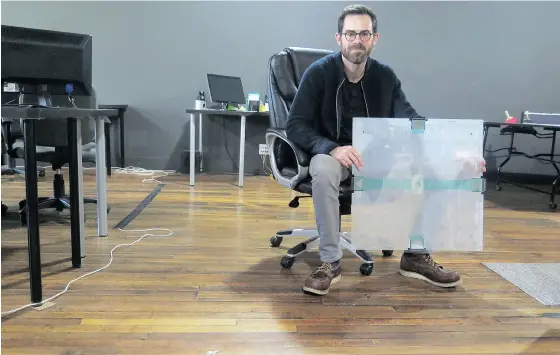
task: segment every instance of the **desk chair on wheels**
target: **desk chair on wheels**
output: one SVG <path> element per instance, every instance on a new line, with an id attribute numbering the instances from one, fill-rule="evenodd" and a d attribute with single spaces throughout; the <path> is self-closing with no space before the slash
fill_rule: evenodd
<path id="1" fill-rule="evenodd" d="M 22 125 L 18 119 L 16 123 L 11 120 L 2 120 L 2 160 L 6 155 L 7 161 L 2 163 L 2 175 L 25 175 L 25 170 L 16 168 L 16 158 L 19 158 L 16 153 L 13 145 L 18 139 L 23 141 Z M 37 166 L 38 177 L 44 177 L 46 174 L 45 168 L 41 166 Z"/>
<path id="2" fill-rule="evenodd" d="M 298 208 L 300 198 L 312 196 L 312 185 L 309 170 L 310 156 L 288 140 L 285 129 L 290 108 L 303 74 L 311 63 L 331 53 L 330 51 L 313 49 L 290 47 L 272 56 L 269 61 L 268 74 L 268 87 L 270 127 L 266 133 L 266 141 L 268 148 L 273 175 L 277 183 L 305 195 L 296 197 L 288 203 L 290 208 Z M 272 247 L 279 247 L 285 237 L 307 237 L 308 239 L 288 250 L 287 255 L 282 258 L 281 265 L 285 268 L 292 268 L 296 256 L 306 251 L 310 243 L 318 242 L 318 230 L 292 229 L 279 231 L 270 240 Z M 341 247 L 350 251 L 363 262 L 359 271 L 364 275 L 372 275 L 374 259 L 364 250 L 358 250 L 352 245 L 348 233 L 341 231 Z M 339 191 L 340 214 L 339 216 L 340 222 L 342 215 L 351 215 L 352 186 L 350 178 L 341 183 Z M 381 251 L 385 257 L 394 254 L 392 250 Z"/>
<path id="3" fill-rule="evenodd" d="M 70 147 L 68 147 L 68 138 L 67 125 L 65 121 L 54 119 L 38 120 L 35 124 L 36 157 L 37 161 L 50 163 L 54 172 L 53 187 L 53 196 L 38 198 L 38 209 L 55 209 L 60 212 L 66 209 L 72 209 L 70 196 L 65 193 L 65 183 L 61 168 L 70 162 Z M 82 152 L 82 162 L 96 163 L 95 126 L 94 120 L 84 120 L 81 124 Z M 95 88 L 92 97 L 76 96 L 75 101 L 77 107 L 86 108 L 96 108 L 96 99 Z M 17 139 L 13 145 L 14 154 L 18 158 L 25 159 L 24 139 Z M 19 203 L 20 215 L 21 224 L 27 224 L 27 201 L 22 199 Z M 66 96 L 57 95 L 52 97 L 53 106 L 68 106 Z M 83 198 L 84 204 L 97 204 L 97 199 L 91 198 Z M 107 206 L 108 213 L 111 206 Z"/>

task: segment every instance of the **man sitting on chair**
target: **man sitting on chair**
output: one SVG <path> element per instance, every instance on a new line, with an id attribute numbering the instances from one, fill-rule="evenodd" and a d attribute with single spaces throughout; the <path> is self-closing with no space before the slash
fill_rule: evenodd
<path id="1" fill-rule="evenodd" d="M 367 7 L 362 5 L 350 5 L 343 10 L 338 20 L 338 31 L 336 38 L 341 50 L 316 61 L 305 72 L 290 110 L 287 125 L 287 135 L 289 139 L 311 155 L 310 172 L 312 179 L 312 193 L 320 244 L 319 248 L 322 265 L 309 276 L 304 285 L 304 291 L 324 296 L 329 290 L 331 284 L 339 281 L 341 273 L 340 260 L 343 254 L 340 247 L 339 222 L 339 184 L 350 177 L 352 164 L 358 169 L 363 165 L 360 156 L 352 146 L 352 117 L 377 117 L 422 118 L 406 99 L 399 80 L 391 68 L 369 57 L 378 39 L 376 15 Z M 441 287 L 453 287 L 459 284 L 460 276 L 457 272 L 445 269 L 434 261 L 427 250 L 416 251 L 408 250 L 401 256 L 400 273 L 405 276 L 421 279 Z"/>

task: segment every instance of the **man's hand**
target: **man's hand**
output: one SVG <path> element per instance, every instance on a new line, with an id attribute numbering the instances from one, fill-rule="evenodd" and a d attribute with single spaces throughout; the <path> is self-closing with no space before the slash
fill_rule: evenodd
<path id="1" fill-rule="evenodd" d="M 457 158 L 462 161 L 465 166 L 470 170 L 474 170 L 476 171 L 480 166 L 480 168 L 482 172 L 486 172 L 486 162 L 484 158 L 482 157 L 478 157 L 474 156 L 468 152 L 457 152 L 456 157 Z"/>
<path id="2" fill-rule="evenodd" d="M 332 150 L 329 154 L 336 159 L 339 163 L 348 168 L 350 168 L 354 164 L 358 170 L 362 167 L 362 163 L 360 155 L 352 146 L 342 146 L 336 148 Z"/>

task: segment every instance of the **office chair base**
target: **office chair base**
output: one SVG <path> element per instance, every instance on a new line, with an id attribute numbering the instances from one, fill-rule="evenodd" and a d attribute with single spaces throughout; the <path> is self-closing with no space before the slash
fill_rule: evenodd
<path id="1" fill-rule="evenodd" d="M 2 167 L 2 175 L 25 175 L 25 170 L 14 168 L 6 167 Z M 46 173 L 44 168 L 40 167 L 39 166 L 37 170 L 39 178 L 40 177 L 45 177 Z"/>
<path id="2" fill-rule="evenodd" d="M 71 209 L 70 199 L 69 195 L 61 198 L 51 197 L 38 197 L 38 209 L 48 209 L 53 208 L 60 212 L 66 209 Z M 23 200 L 19 202 L 20 214 L 20 221 L 22 225 L 27 224 L 27 201 Z M 97 200 L 90 198 L 84 198 L 84 204 L 97 204 Z M 110 206 L 107 206 L 107 214 L 110 210 Z"/>
<path id="3" fill-rule="evenodd" d="M 319 240 L 319 238 L 317 230 L 294 229 L 292 230 L 285 230 L 277 232 L 277 235 L 270 239 L 271 245 L 273 247 L 277 247 L 281 245 L 283 238 L 287 236 L 296 237 L 307 237 L 308 239 L 289 249 L 286 255 L 282 258 L 280 263 L 282 267 L 288 269 L 293 266 L 296 257 L 312 247 L 315 247 Z M 349 233 L 345 232 L 340 232 L 340 242 L 341 248 L 348 250 L 361 260 L 363 263 L 360 267 L 360 273 L 366 276 L 371 275 L 373 271 L 374 261 L 367 251 L 363 250 L 358 250 L 351 242 Z M 383 256 L 388 257 L 393 255 L 393 250 L 382 250 Z"/>

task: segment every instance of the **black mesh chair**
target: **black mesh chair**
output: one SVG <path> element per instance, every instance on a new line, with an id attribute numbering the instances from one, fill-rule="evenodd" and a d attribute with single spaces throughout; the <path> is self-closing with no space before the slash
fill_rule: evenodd
<path id="1" fill-rule="evenodd" d="M 270 117 L 270 127 L 267 131 L 266 137 L 273 176 L 278 183 L 288 188 L 305 195 L 298 196 L 289 202 L 289 207 L 296 209 L 299 205 L 299 199 L 303 197 L 311 197 L 312 193 L 311 177 L 308 170 L 310 161 L 310 157 L 293 143 L 288 140 L 285 129 L 291 105 L 304 72 L 313 62 L 331 53 L 330 51 L 304 48 L 290 47 L 272 56 L 269 61 L 268 74 L 268 90 Z M 282 258 L 281 265 L 285 268 L 291 268 L 296 256 L 306 251 L 312 242 L 318 242 L 318 230 L 292 229 L 279 231 L 270 240 L 272 247 L 278 247 L 285 237 L 308 237 L 305 241 L 288 250 L 287 255 Z M 373 268 L 373 259 L 365 250 L 358 250 L 352 245 L 348 233 L 341 231 L 341 247 L 350 251 L 363 261 L 359 271 L 365 275 L 371 275 Z M 352 190 L 351 177 L 341 183 L 339 196 L 340 208 L 340 220 L 342 215 L 349 215 L 351 211 Z M 391 256 L 394 252 L 390 250 L 382 250 L 383 256 Z"/>
<path id="2" fill-rule="evenodd" d="M 70 196 L 65 193 L 65 182 L 63 176 L 62 167 L 68 163 L 70 158 L 70 150 L 67 139 L 67 122 L 55 119 L 46 119 L 35 122 L 36 139 L 36 157 L 37 161 L 50 163 L 54 172 L 53 185 L 53 195 L 38 198 L 38 210 L 55 209 L 59 212 L 71 208 Z M 96 163 L 95 144 L 95 120 L 83 120 L 81 124 L 82 148 L 82 162 Z M 92 96 L 75 96 L 75 103 L 79 108 L 97 108 L 95 88 Z M 16 139 L 12 146 L 12 153 L 16 158 L 25 159 L 24 139 Z M 19 203 L 20 215 L 21 224 L 27 224 L 27 201 L 22 199 Z M 68 97 L 61 95 L 52 96 L 53 106 L 69 106 Z M 97 204 L 97 199 L 91 198 L 83 198 L 84 204 Z M 107 206 L 108 213 L 111 206 Z"/>

